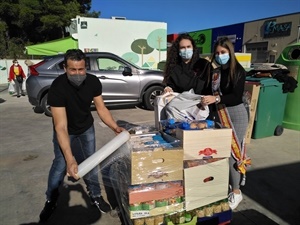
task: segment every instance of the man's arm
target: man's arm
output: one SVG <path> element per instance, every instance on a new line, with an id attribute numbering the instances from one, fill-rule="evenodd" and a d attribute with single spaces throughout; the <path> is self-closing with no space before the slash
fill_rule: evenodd
<path id="1" fill-rule="evenodd" d="M 73 156 L 71 149 L 70 140 L 67 127 L 67 120 L 66 111 L 64 107 L 51 107 L 51 110 L 54 123 L 54 127 L 57 134 L 57 136 L 58 142 L 61 148 L 66 161 L 67 167 L 67 172 L 68 176 L 72 176 L 73 178 L 78 179 L 77 172 L 78 174 L 78 165 L 74 157 Z"/>
<path id="2" fill-rule="evenodd" d="M 109 127 L 117 134 L 126 129 L 123 128 L 118 126 L 114 120 L 110 112 L 105 105 L 103 99 L 101 95 L 93 98 L 94 102 L 94 103 L 96 107 L 99 118 Z"/>

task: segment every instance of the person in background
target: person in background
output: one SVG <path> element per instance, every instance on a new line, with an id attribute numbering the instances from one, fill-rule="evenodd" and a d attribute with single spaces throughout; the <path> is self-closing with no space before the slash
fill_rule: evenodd
<path id="1" fill-rule="evenodd" d="M 251 159 L 246 159 L 244 144 L 244 140 L 248 124 L 248 114 L 242 100 L 246 76 L 246 71 L 236 59 L 233 45 L 227 37 L 221 38 L 215 43 L 211 58 L 211 62 L 216 62 L 219 67 L 212 71 L 211 75 L 208 80 L 203 92 L 202 104 L 209 105 L 210 109 L 209 119 L 216 120 L 220 122 L 223 127 L 228 126 L 233 129 L 233 138 L 231 150 L 231 156 L 229 160 L 230 166 L 229 183 L 231 188 L 228 199 L 231 209 L 235 209 L 242 200 L 243 198 L 242 193 L 240 189 L 240 185 L 244 185 L 243 180 L 245 173 L 245 166 L 246 168 L 245 159 L 249 164 Z"/>
<path id="2" fill-rule="evenodd" d="M 90 108 L 93 101 L 100 119 L 117 135 L 125 129 L 117 125 L 108 109 L 105 106 L 102 96 L 102 85 L 97 77 L 86 73 L 86 56 L 80 49 L 71 49 L 66 52 L 64 59 L 64 67 L 65 73 L 59 76 L 53 81 L 48 94 L 48 103 L 51 107 L 53 123 L 53 137 L 54 153 L 55 157 L 50 170 L 48 180 L 48 187 L 46 193 L 46 202 L 44 207 L 40 214 L 40 221 L 43 222 L 48 220 L 54 211 L 56 207 L 59 194 L 59 187 L 62 183 L 66 174 L 74 179 L 78 179 L 78 164 L 95 153 L 95 131 L 93 123 L 94 121 Z M 96 167 L 83 177 L 92 202 L 103 214 L 112 210 L 110 205 L 103 199 L 98 178 L 98 168 Z M 102 170 L 102 177 L 109 176 Z M 73 148 L 73 142 L 79 143 Z"/>
<path id="3" fill-rule="evenodd" d="M 199 52 L 193 39 L 189 34 L 185 33 L 179 35 L 172 45 L 168 51 L 167 59 L 166 64 L 164 71 L 164 78 L 163 82 L 166 86 L 163 92 L 174 92 L 181 93 L 185 91 L 194 90 L 195 94 L 201 94 L 205 82 L 208 76 L 210 63 L 205 59 L 199 57 Z"/>
<path id="4" fill-rule="evenodd" d="M 9 72 L 9 76 L 8 80 L 9 82 L 14 81 L 16 88 L 17 93 L 17 97 L 20 98 L 20 93 L 23 96 L 25 96 L 25 94 L 22 88 L 23 80 L 26 79 L 26 76 L 24 72 L 22 67 L 21 67 L 16 59 L 13 60 L 13 64 L 10 68 Z"/>

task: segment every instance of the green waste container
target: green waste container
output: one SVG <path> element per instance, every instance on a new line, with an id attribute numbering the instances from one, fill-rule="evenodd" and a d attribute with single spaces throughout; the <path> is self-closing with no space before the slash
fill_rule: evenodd
<path id="1" fill-rule="evenodd" d="M 260 83 L 260 90 L 257 105 L 252 134 L 251 138 L 255 139 L 273 136 L 280 136 L 283 132 L 283 128 L 282 124 L 287 94 L 282 92 L 282 87 L 283 83 L 279 82 L 277 79 L 271 78 L 256 78 L 250 77 L 245 79 L 248 81 L 254 81 Z"/>
<path id="2" fill-rule="evenodd" d="M 295 92 L 289 92 L 287 95 L 285 110 L 283 121 L 283 127 L 289 129 L 295 130 L 299 130 L 300 132 L 300 89 L 299 85 L 300 81 L 300 42 L 297 42 L 297 43 L 289 45 L 283 50 L 279 57 L 276 61 L 277 64 L 281 64 L 287 67 L 290 72 L 289 75 L 296 79 L 298 82 L 298 87 L 293 91 Z"/>

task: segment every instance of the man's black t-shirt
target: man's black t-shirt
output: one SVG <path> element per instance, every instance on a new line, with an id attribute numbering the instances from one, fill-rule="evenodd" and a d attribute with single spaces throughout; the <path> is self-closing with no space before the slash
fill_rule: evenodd
<path id="1" fill-rule="evenodd" d="M 84 82 L 78 87 L 72 84 L 68 79 L 66 73 L 56 78 L 53 82 L 50 88 L 48 95 L 48 105 L 55 107 L 65 107 L 67 116 L 68 128 L 69 134 L 80 134 L 84 132 L 91 127 L 94 121 L 93 117 L 90 110 L 91 105 L 93 98 L 102 94 L 102 87 L 101 83 L 97 77 L 93 75 L 88 74 Z"/>

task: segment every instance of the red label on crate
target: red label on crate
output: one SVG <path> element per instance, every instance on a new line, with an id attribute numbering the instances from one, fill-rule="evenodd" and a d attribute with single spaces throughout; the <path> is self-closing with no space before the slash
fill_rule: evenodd
<path id="1" fill-rule="evenodd" d="M 205 148 L 205 149 L 199 151 L 199 155 L 203 155 L 202 154 L 206 156 L 211 156 L 213 154 L 217 154 L 217 150 L 209 148 Z"/>

